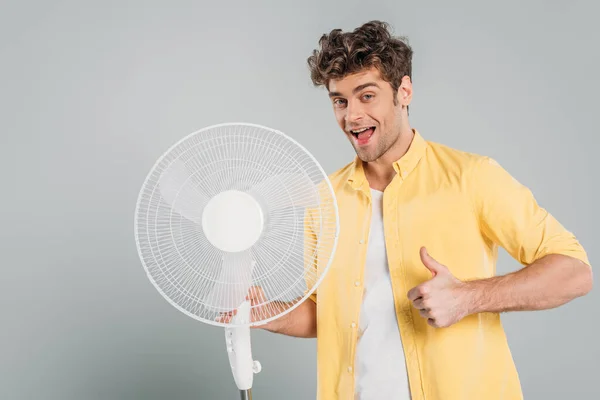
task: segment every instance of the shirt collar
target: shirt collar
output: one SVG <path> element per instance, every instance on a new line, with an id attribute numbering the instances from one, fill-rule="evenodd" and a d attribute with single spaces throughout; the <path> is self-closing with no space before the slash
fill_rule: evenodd
<path id="1" fill-rule="evenodd" d="M 416 129 L 413 130 L 414 135 L 408 150 L 402 157 L 393 163 L 393 167 L 397 174 L 401 176 L 403 180 L 414 170 L 418 163 L 425 153 L 428 144 Z M 361 189 L 368 191 L 369 190 L 368 185 L 364 171 L 363 162 L 356 156 L 349 172 L 348 179 L 347 179 L 352 188 L 356 190 Z"/>

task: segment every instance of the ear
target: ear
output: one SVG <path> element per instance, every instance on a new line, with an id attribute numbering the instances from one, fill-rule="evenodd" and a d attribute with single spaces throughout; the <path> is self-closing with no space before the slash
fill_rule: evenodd
<path id="1" fill-rule="evenodd" d="M 402 79 L 400 85 L 398 89 L 397 94 L 398 103 L 403 107 L 407 107 L 411 103 L 412 97 L 412 83 L 410 77 L 406 74 Z"/>

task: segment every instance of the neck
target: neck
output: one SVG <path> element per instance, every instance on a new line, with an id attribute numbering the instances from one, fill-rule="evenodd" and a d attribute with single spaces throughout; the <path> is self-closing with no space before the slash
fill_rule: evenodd
<path id="1" fill-rule="evenodd" d="M 372 189 L 383 191 L 392 180 L 396 173 L 393 167 L 393 163 L 403 157 L 407 153 L 414 136 L 414 132 L 407 122 L 401 126 L 398 138 L 394 144 L 381 157 L 374 161 L 363 164 L 366 177 Z"/>

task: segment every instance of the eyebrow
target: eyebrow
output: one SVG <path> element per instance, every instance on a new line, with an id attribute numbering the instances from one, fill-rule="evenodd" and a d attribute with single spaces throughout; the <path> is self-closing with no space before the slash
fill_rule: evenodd
<path id="1" fill-rule="evenodd" d="M 374 86 L 375 87 L 379 88 L 379 86 L 374 82 L 369 82 L 362 84 L 353 89 L 352 93 L 355 94 L 360 91 L 368 87 Z M 339 92 L 329 92 L 329 97 L 332 97 L 341 96 L 343 95 Z"/>

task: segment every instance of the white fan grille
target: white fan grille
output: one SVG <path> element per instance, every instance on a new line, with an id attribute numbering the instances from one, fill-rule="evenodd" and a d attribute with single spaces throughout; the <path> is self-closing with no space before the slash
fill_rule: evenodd
<path id="1" fill-rule="evenodd" d="M 169 149 L 152 168 L 139 194 L 135 217 L 135 232 L 139 255 L 151 281 L 166 299 L 189 316 L 216 325 L 231 326 L 218 320 L 220 316 L 238 306 L 249 285 L 262 287 L 267 301 L 253 306 L 252 324 L 264 323 L 288 312 L 315 289 L 329 265 L 337 244 L 338 220 L 335 196 L 325 173 L 313 157 L 295 141 L 280 132 L 253 124 L 222 124 L 203 129 L 188 136 Z M 224 252 L 211 245 L 202 229 L 202 211 L 211 198 L 223 191 L 232 189 L 247 192 L 260 204 L 265 220 L 262 236 L 248 251 L 237 253 Z M 312 231 L 306 223 L 308 214 L 312 217 Z"/>

